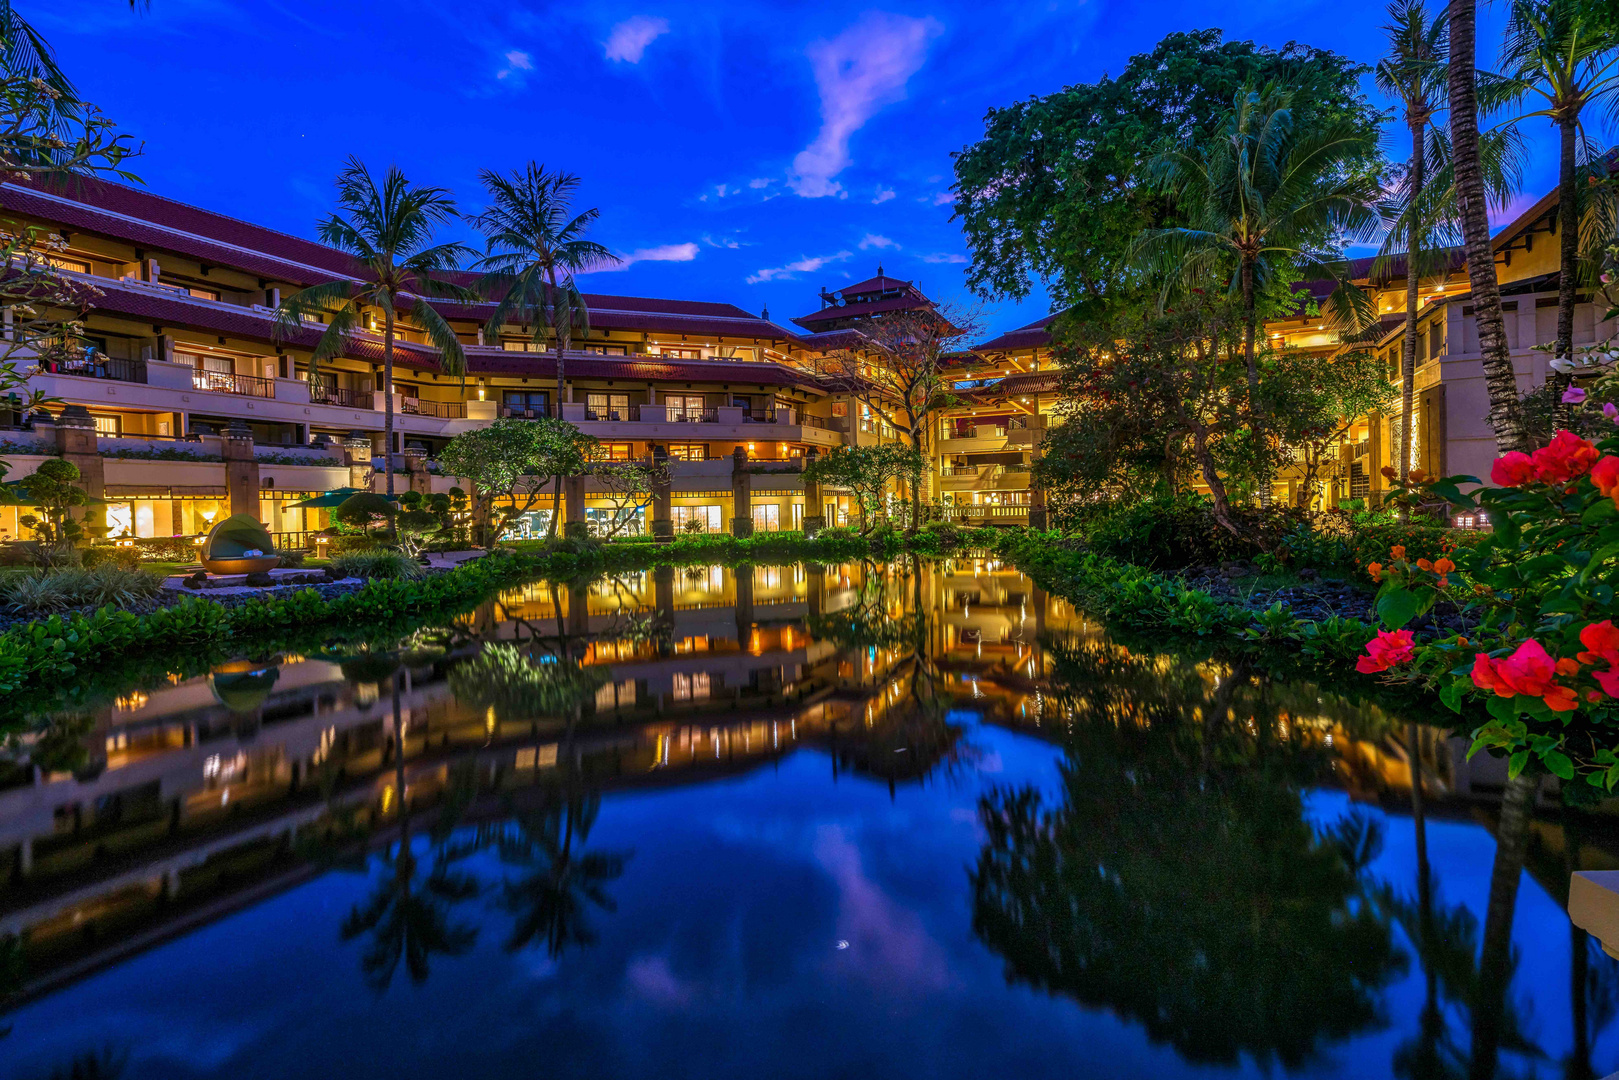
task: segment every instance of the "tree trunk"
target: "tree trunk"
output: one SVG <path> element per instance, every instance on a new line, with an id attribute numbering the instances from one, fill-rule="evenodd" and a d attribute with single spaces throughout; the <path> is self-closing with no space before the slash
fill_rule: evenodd
<path id="1" fill-rule="evenodd" d="M 1414 405 L 1414 375 L 1417 358 L 1417 317 L 1420 310 L 1419 278 L 1417 267 L 1418 253 L 1422 240 L 1422 232 L 1418 216 L 1414 211 L 1422 193 L 1425 181 L 1425 149 L 1423 139 L 1423 124 L 1413 123 L 1411 127 L 1413 146 L 1410 162 L 1410 199 L 1413 212 L 1408 226 L 1407 249 L 1407 282 L 1406 297 L 1407 319 L 1403 340 L 1401 368 L 1401 425 L 1396 470 L 1399 482 L 1405 482 L 1414 466 L 1412 450 L 1412 432 Z M 1409 522 L 1409 507 L 1401 505 L 1399 513 L 1401 523 Z"/>
<path id="2" fill-rule="evenodd" d="M 565 352 L 570 339 L 571 321 L 571 311 L 565 314 L 558 325 L 555 318 L 558 307 L 559 290 L 554 268 L 548 271 L 551 294 L 549 309 L 552 313 L 556 348 L 557 385 L 554 415 L 559 419 L 563 418 L 562 407 L 565 390 Z M 563 479 L 560 475 L 554 480 L 553 499 L 553 510 L 548 531 L 548 540 L 555 538 L 561 511 Z"/>
<path id="3" fill-rule="evenodd" d="M 1207 433 L 1201 426 L 1192 428 L 1194 452 L 1205 482 L 1209 488 L 1212 502 L 1212 512 L 1217 522 L 1234 536 L 1242 537 L 1243 533 L 1237 527 L 1231 518 L 1227 493 L 1207 444 Z"/>
<path id="4" fill-rule="evenodd" d="M 392 508 L 395 495 L 395 482 L 393 470 L 393 451 L 395 418 L 393 396 L 394 314 L 391 305 L 385 312 L 384 368 L 385 432 L 383 459 L 386 478 L 386 496 Z M 395 520 L 391 515 L 389 530 L 392 541 L 397 542 L 397 532 Z"/>
<path id="5" fill-rule="evenodd" d="M 1244 257 L 1241 270 L 1244 311 L 1244 349 L 1248 395 L 1249 420 L 1255 438 L 1262 441 L 1264 428 L 1263 412 L 1258 401 L 1258 384 L 1256 350 L 1257 321 L 1255 269 L 1254 260 Z M 1268 508 L 1272 501 L 1272 477 L 1268 467 L 1262 467 L 1257 492 L 1260 505 Z"/>
<path id="6" fill-rule="evenodd" d="M 1433 913 L 1432 876 L 1428 857 L 1424 792 L 1421 766 L 1420 729 L 1416 723 L 1407 723 L 1407 749 L 1410 771 L 1411 796 L 1417 867 L 1418 934 L 1420 939 L 1417 950 L 1422 963 L 1425 983 L 1425 996 L 1419 1026 L 1422 1033 L 1423 1059 L 1431 1062 L 1438 1037 L 1443 1032 L 1444 1018 L 1439 1002 L 1437 965 L 1434 954 L 1437 944 Z"/>
<path id="7" fill-rule="evenodd" d="M 1514 967 L 1511 940 L 1516 900 L 1525 861 L 1539 778 L 1523 773 L 1507 782 L 1502 798 L 1480 960 L 1478 998 L 1473 1008 L 1470 1080 L 1494 1080 L 1497 1072 L 1507 994 Z"/>
<path id="8" fill-rule="evenodd" d="M 1452 0 L 1448 7 L 1449 52 L 1448 83 L 1455 182 L 1471 289 L 1471 298 L 1490 402 L 1488 417 L 1501 453 L 1527 449 L 1514 367 L 1505 334 L 1498 283 L 1490 237 L 1479 145 L 1476 73 L 1476 0 Z"/>
<path id="9" fill-rule="evenodd" d="M 1560 153 L 1558 226 L 1560 246 L 1560 267 L 1557 326 L 1554 356 L 1571 360 L 1573 356 L 1573 325 L 1576 297 L 1578 249 L 1578 212 L 1579 194 L 1576 178 L 1576 152 L 1577 120 L 1572 116 L 1559 121 Z M 1554 372 L 1551 381 L 1557 401 L 1554 407 L 1555 427 L 1567 427 L 1571 417 L 1571 406 L 1561 403 L 1561 396 L 1573 380 L 1571 374 Z"/>

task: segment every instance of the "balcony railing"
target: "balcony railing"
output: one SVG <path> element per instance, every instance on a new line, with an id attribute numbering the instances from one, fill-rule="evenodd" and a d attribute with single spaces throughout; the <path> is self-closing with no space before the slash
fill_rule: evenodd
<path id="1" fill-rule="evenodd" d="M 193 374 L 193 385 L 196 390 L 219 392 L 266 399 L 274 398 L 274 384 L 273 379 L 197 369 Z"/>
<path id="2" fill-rule="evenodd" d="M 801 415 L 798 420 L 801 425 L 825 430 L 829 429 L 828 421 L 824 418 L 806 415 Z"/>
<path id="3" fill-rule="evenodd" d="M 536 419 L 548 416 L 557 416 L 558 413 L 555 406 L 547 405 L 536 405 L 532 406 L 503 404 L 500 408 L 500 414 L 502 418 Z"/>
<path id="4" fill-rule="evenodd" d="M 587 406 L 585 413 L 586 420 L 601 422 L 640 422 L 642 418 L 639 405 L 630 405 L 618 407 L 601 407 Z"/>
<path id="5" fill-rule="evenodd" d="M 670 412 L 669 417 L 670 422 L 685 423 L 718 423 L 718 408 L 708 408 L 699 410 L 694 409 Z"/>
<path id="6" fill-rule="evenodd" d="M 440 402 L 415 398 L 402 398 L 402 411 L 407 414 L 447 419 L 457 419 L 464 418 L 466 414 L 465 402 Z"/>
<path id="7" fill-rule="evenodd" d="M 972 465 L 961 465 L 959 466 L 945 466 L 941 468 L 941 476 L 948 477 L 976 477 L 979 473 L 981 467 Z"/>
<path id="8" fill-rule="evenodd" d="M 147 371 L 145 362 L 141 360 L 116 359 L 103 357 L 96 359 L 89 358 L 65 361 L 49 362 L 44 366 L 49 373 L 139 383 L 147 383 Z"/>
<path id="9" fill-rule="evenodd" d="M 312 403 L 365 410 L 372 410 L 374 406 L 374 392 L 346 389 L 314 383 L 311 387 L 311 399 Z"/>

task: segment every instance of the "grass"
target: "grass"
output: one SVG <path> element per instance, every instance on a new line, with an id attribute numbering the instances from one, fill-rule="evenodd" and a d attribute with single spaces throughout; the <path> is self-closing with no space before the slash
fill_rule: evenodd
<path id="1" fill-rule="evenodd" d="M 155 597 L 161 588 L 162 577 L 146 571 L 129 571 L 106 565 L 92 569 L 67 568 L 9 576 L 0 582 L 0 605 L 12 611 L 31 612 L 61 611 L 88 605 L 126 607 Z"/>

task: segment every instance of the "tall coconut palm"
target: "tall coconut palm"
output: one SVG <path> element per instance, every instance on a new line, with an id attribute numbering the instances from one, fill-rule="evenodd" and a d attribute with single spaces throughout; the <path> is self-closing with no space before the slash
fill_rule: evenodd
<path id="1" fill-rule="evenodd" d="M 1401 102 L 1404 120 L 1412 140 L 1412 149 L 1401 184 L 1403 197 L 1413 205 L 1422 198 L 1428 165 L 1424 151 L 1430 125 L 1438 109 L 1445 82 L 1446 25 L 1441 17 L 1430 18 L 1421 0 L 1405 0 L 1389 5 L 1390 24 L 1384 27 L 1390 46 L 1389 54 L 1376 66 L 1376 81 L 1382 93 Z M 1436 269 L 1419 256 L 1425 252 L 1420 217 L 1412 213 L 1404 238 L 1406 254 L 1406 323 L 1402 349 L 1401 378 L 1401 420 L 1396 469 L 1403 479 L 1415 465 L 1412 459 L 1412 432 L 1417 338 L 1416 318 L 1419 301 L 1419 274 Z M 1397 234 L 1391 229 L 1384 247 L 1398 242 Z M 1441 255 L 1439 273 L 1448 268 L 1448 257 Z"/>
<path id="2" fill-rule="evenodd" d="M 1513 122 L 1534 118 L 1548 118 L 1557 128 L 1559 143 L 1558 231 L 1560 244 L 1558 314 L 1554 356 L 1567 361 L 1573 358 L 1573 324 L 1580 251 L 1581 187 L 1576 178 L 1581 157 L 1591 157 L 1583 119 L 1590 108 L 1619 103 L 1619 27 L 1603 26 L 1594 10 L 1583 10 L 1579 0 L 1514 0 L 1503 46 L 1503 77 L 1488 87 L 1487 98 L 1519 105 L 1532 101 L 1537 107 L 1519 114 Z"/>
<path id="3" fill-rule="evenodd" d="M 1479 103 L 1476 69 L 1476 0 L 1450 0 L 1446 10 L 1450 57 L 1447 80 L 1452 145 L 1455 149 L 1455 183 L 1475 319 L 1490 406 L 1488 415 L 1500 452 L 1525 449 L 1526 436 L 1514 367 L 1507 342 L 1489 226 L 1487 196 L 1478 129 Z"/>
<path id="4" fill-rule="evenodd" d="M 476 267 L 482 271 L 478 291 L 497 300 L 487 322 L 495 328 L 510 321 L 533 327 L 533 343 L 555 342 L 558 416 L 565 392 L 565 356 L 574 334 L 589 334 L 589 308 L 576 283 L 576 275 L 620 261 L 606 247 L 584 236 L 601 212 L 594 207 L 575 214 L 571 207 L 580 183 L 579 177 L 532 162 L 508 175 L 484 169 L 479 178 L 491 199 L 486 209 L 469 220 L 486 236 L 486 250 Z M 556 534 L 562 480 L 557 477 L 549 534 Z"/>
<path id="5" fill-rule="evenodd" d="M 425 299 L 431 295 L 471 300 L 475 294 L 445 279 L 443 275 L 476 254 L 459 243 L 432 244 L 435 228 L 459 217 L 450 191 L 441 187 L 413 186 L 396 166 L 390 166 L 380 183 L 360 160 L 350 157 L 336 179 L 339 210 L 316 227 L 322 241 L 355 257 L 354 275 L 307 288 L 283 300 L 275 314 L 277 335 L 283 339 L 305 326 L 305 318 L 329 318 L 310 358 L 309 379 L 317 379 L 320 365 L 352 349 L 356 332 L 374 328 L 374 311 L 381 311 L 384 375 L 386 491 L 391 500 L 396 490 L 391 460 L 394 450 L 393 376 L 396 335 L 401 314 L 408 314 L 425 332 L 445 373 L 465 375 L 465 352 L 453 329 Z"/>
<path id="6" fill-rule="evenodd" d="M 1299 131 L 1292 121 L 1293 90 L 1273 85 L 1257 88 L 1250 83 L 1237 92 L 1231 109 L 1205 141 L 1190 148 L 1168 148 L 1151 163 L 1155 179 L 1173 193 L 1184 215 L 1184 225 L 1144 232 L 1135 250 L 1172 290 L 1219 277 L 1241 303 L 1245 321 L 1244 344 L 1251 421 L 1261 429 L 1255 344 L 1259 296 L 1277 278 L 1285 285 L 1301 277 L 1330 278 L 1336 282 L 1329 303 L 1336 321 L 1359 331 L 1372 317 L 1363 293 L 1349 284 L 1341 245 L 1346 241 L 1370 240 L 1379 229 L 1377 176 L 1364 165 L 1377 156 L 1374 138 L 1346 123 L 1329 123 L 1315 130 Z"/>

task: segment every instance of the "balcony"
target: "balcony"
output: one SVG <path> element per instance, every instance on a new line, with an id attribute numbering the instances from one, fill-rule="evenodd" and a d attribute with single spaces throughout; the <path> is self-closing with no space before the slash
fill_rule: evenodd
<path id="1" fill-rule="evenodd" d="M 135 383 L 147 383 L 146 363 L 141 360 L 126 360 L 98 356 L 66 361 L 46 361 L 42 366 L 47 373 Z"/>
<path id="2" fill-rule="evenodd" d="M 460 419 L 466 417 L 466 406 L 464 402 L 441 402 L 407 397 L 402 399 L 401 410 L 404 414 L 446 419 Z"/>
<path id="3" fill-rule="evenodd" d="M 274 379 L 205 370 L 194 370 L 192 377 L 193 388 L 201 391 L 218 392 L 256 398 L 273 399 L 275 395 Z"/>
<path id="4" fill-rule="evenodd" d="M 310 383 L 310 401 L 315 404 L 322 404 L 355 409 L 374 410 L 374 392 L 345 389 L 320 383 Z"/>

